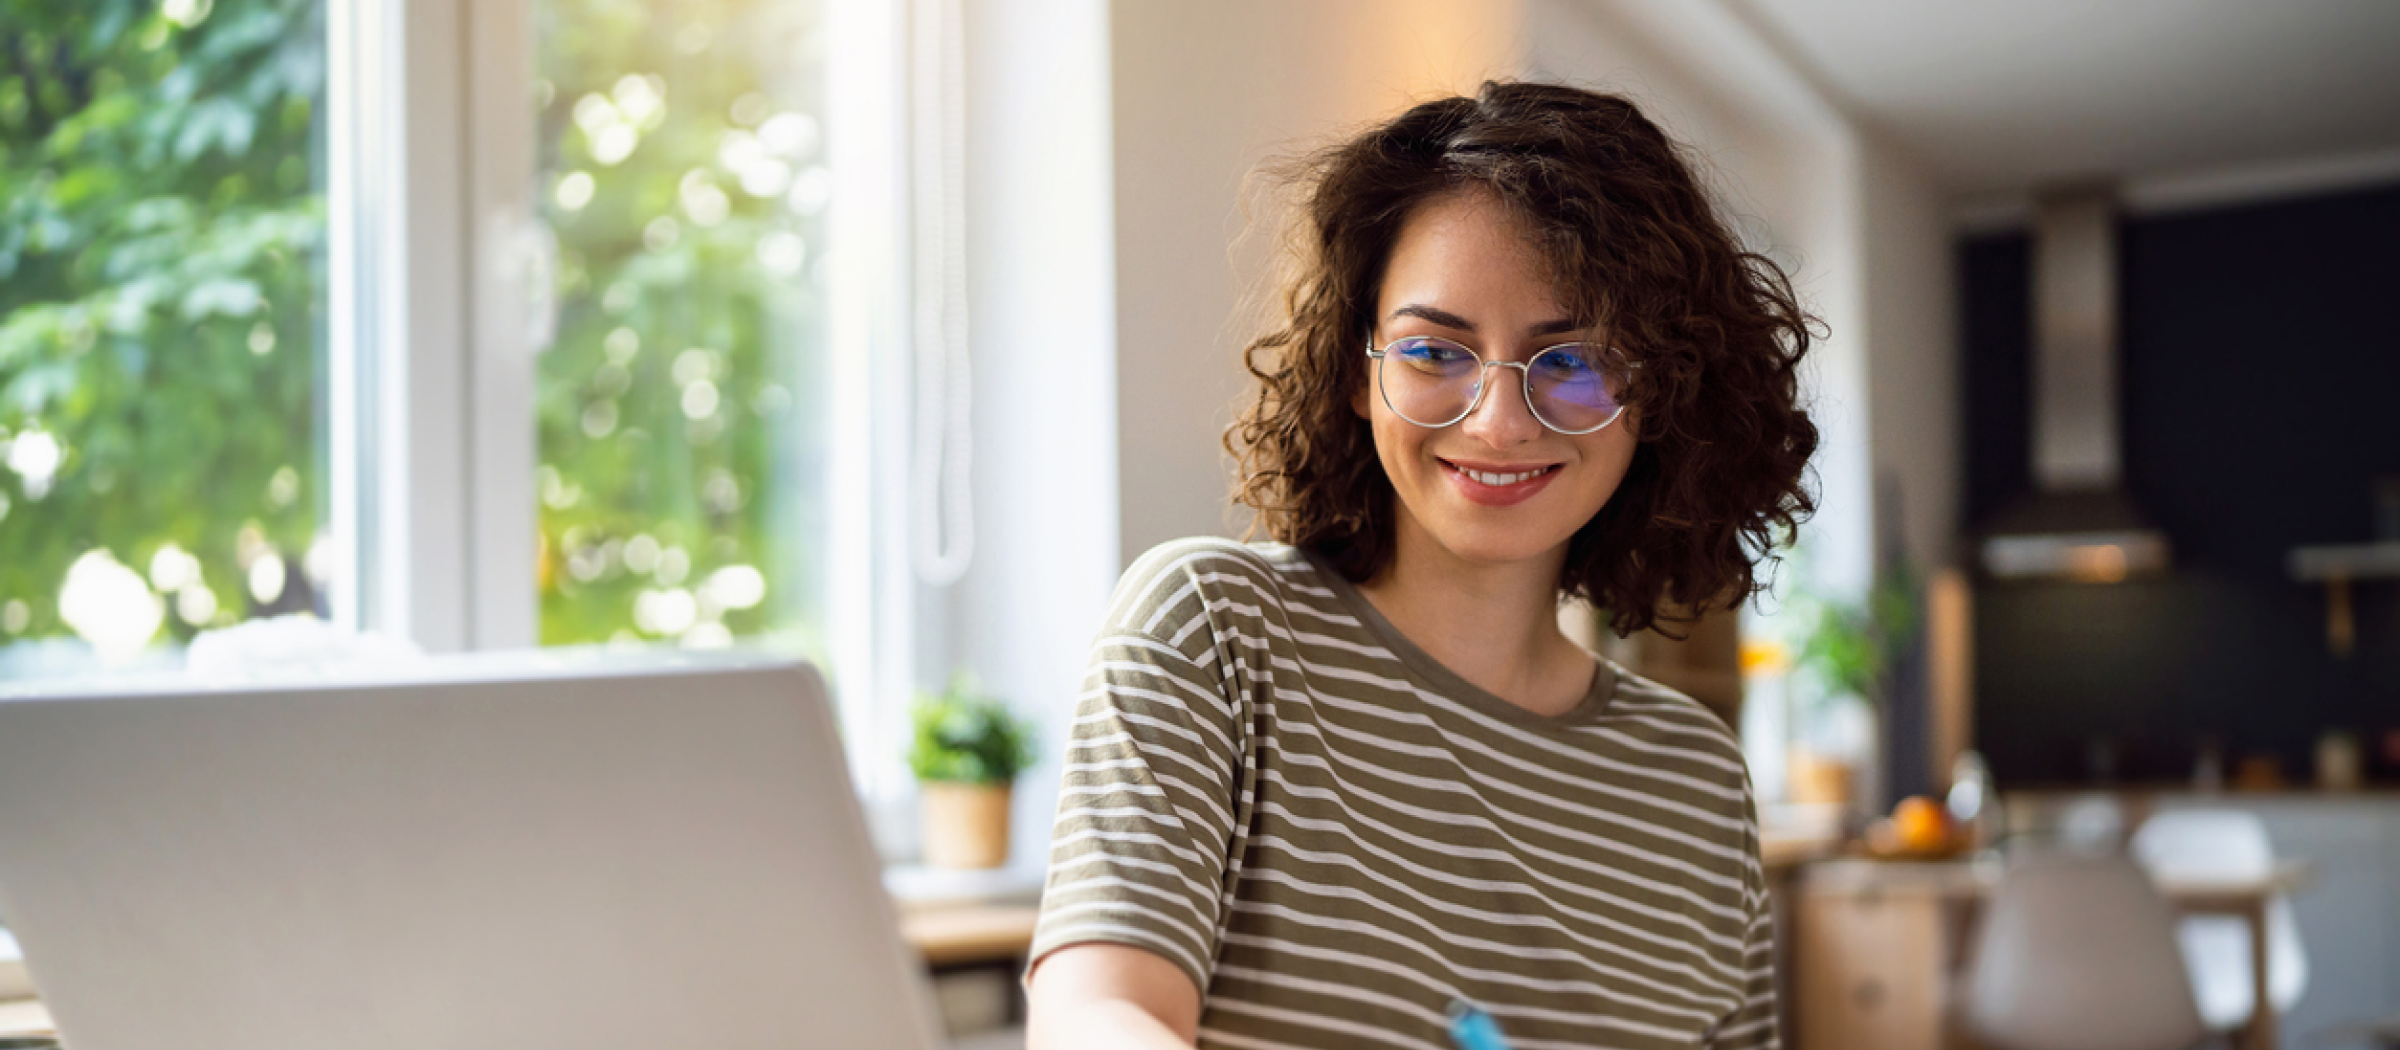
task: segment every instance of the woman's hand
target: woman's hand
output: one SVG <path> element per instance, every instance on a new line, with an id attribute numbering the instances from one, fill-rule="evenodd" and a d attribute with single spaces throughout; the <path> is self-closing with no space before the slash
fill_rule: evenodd
<path id="1" fill-rule="evenodd" d="M 1043 958 L 1028 979 L 1028 1050 L 1187 1050 L 1195 1045 L 1201 998 L 1189 975 L 1162 956 L 1140 948 L 1106 943 L 1084 943 L 1061 948 Z"/>

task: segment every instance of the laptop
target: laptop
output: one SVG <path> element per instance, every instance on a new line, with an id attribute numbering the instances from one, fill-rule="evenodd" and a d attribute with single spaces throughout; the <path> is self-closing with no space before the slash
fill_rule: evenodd
<path id="1" fill-rule="evenodd" d="M 806 664 L 749 659 L 649 662 L 523 654 L 434 660 L 398 679 L 0 696 L 0 916 L 14 931 L 64 1042 L 76 1050 L 689 1048 L 934 1048 L 940 1039 L 920 965 L 902 939 L 846 768 L 822 679 Z"/>

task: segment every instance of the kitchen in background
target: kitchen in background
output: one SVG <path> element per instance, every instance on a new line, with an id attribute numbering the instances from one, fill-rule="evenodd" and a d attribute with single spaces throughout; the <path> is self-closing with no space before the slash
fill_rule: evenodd
<path id="1" fill-rule="evenodd" d="M 1985 567 L 1973 583 L 1974 741 L 2010 802 L 2012 827 L 2038 828 L 2087 798 L 2115 800 L 2133 824 L 2148 812 L 2229 807 L 2262 817 L 2277 856 L 2306 858 L 2313 874 L 2292 904 L 2306 959 L 2306 990 L 2285 1020 L 2287 1046 L 2400 1004 L 2400 578 L 2389 575 L 2399 543 L 2400 329 L 2391 312 L 2400 278 L 2400 187 L 2389 186 L 2185 210 L 2133 210 L 2116 221 L 2121 496 L 2166 539 L 2165 567 L 2116 579 L 2004 578 Z M 2025 229 L 1968 234 L 1959 245 L 1966 461 L 1964 514 L 1987 540 L 2037 488 L 2036 239 Z M 2295 550 L 2347 546 L 2341 585 L 2296 570 Z"/>

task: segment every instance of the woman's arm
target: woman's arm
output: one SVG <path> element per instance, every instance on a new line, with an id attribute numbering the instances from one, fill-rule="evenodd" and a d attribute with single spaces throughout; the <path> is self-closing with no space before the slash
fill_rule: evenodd
<path id="1" fill-rule="evenodd" d="M 1187 1050 L 1195 1045 L 1201 995 L 1185 971 L 1153 952 L 1129 946 L 1087 942 L 1058 949 L 1040 961 L 1028 980 L 1028 1050 Z"/>

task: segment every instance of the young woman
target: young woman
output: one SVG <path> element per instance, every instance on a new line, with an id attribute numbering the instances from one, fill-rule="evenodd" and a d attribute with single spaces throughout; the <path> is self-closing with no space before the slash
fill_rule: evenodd
<path id="1" fill-rule="evenodd" d="M 1474 95 L 1426 103 L 1318 157 L 1306 183 L 1306 260 L 1287 293 L 1288 323 L 1247 349 L 1260 389 L 1227 440 L 1245 464 L 1239 495 L 1276 543 L 1184 540 L 1149 551 L 1125 575 L 1095 649 L 1071 742 L 1029 987 L 1033 1047 L 1451 1047 L 1452 1010 L 1486 1011 L 1516 1047 L 1762 1047 L 1776 1044 L 1771 928 L 1746 777 L 1734 737 L 1697 703 L 1583 651 L 1556 624 L 1562 598 L 1588 598 L 1624 633 L 1750 596 L 1772 539 L 1812 509 L 1801 478 L 1817 432 L 1796 401 L 1795 367 L 1811 336 L 1784 274 L 1739 246 L 1668 138 L 1624 99 L 1561 86 L 1494 82 Z"/>

